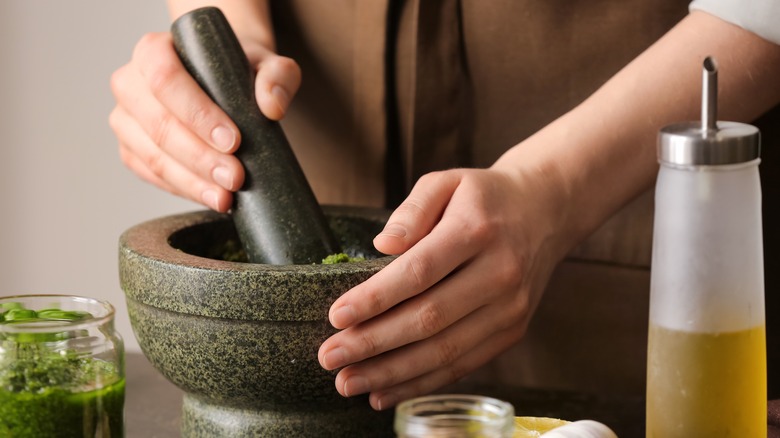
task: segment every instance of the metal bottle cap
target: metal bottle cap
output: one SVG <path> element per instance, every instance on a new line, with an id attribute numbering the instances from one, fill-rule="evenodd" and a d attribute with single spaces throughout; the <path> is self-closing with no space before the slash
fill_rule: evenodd
<path id="1" fill-rule="evenodd" d="M 658 158 L 660 162 L 675 165 L 721 165 L 742 163 L 759 158 L 760 152 L 760 132 L 755 126 L 742 123 L 717 121 L 717 67 L 712 57 L 707 57 L 703 62 L 702 122 L 685 122 L 668 125 L 659 131 L 658 144 Z"/>

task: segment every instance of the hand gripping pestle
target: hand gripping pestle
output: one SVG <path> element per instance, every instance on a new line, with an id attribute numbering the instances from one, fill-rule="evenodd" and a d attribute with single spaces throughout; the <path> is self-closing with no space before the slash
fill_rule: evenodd
<path id="1" fill-rule="evenodd" d="M 194 10 L 178 18 L 171 26 L 175 50 L 186 68 L 204 90 L 234 121 L 241 133 L 241 143 L 235 155 L 244 166 L 246 175 L 243 187 L 235 194 L 232 217 L 240 239 L 250 262 L 276 265 L 317 263 L 329 255 L 339 252 L 339 245 L 333 234 L 279 123 L 268 119 L 262 114 L 256 102 L 254 88 L 254 75 L 235 34 L 221 11 L 213 6 Z"/>

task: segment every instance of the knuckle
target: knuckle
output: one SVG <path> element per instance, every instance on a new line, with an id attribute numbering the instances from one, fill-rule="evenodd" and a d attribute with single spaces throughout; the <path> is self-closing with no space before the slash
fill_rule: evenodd
<path id="1" fill-rule="evenodd" d="M 220 113 L 217 106 L 210 101 L 209 104 L 205 105 L 196 101 L 192 101 L 188 103 L 184 117 L 181 123 L 185 124 L 187 127 L 195 132 L 202 132 L 205 136 L 210 136 L 211 131 L 215 126 L 225 124 L 224 120 L 225 116 Z"/>
<path id="2" fill-rule="evenodd" d="M 212 125 L 212 113 L 205 106 L 196 104 L 194 102 L 187 106 L 185 122 L 186 123 L 193 127 L 207 127 Z"/>
<path id="3" fill-rule="evenodd" d="M 278 56 L 276 57 L 278 64 L 279 62 L 280 67 L 287 69 L 297 69 L 299 68 L 297 62 L 293 59 L 289 57 L 283 56 Z"/>
<path id="4" fill-rule="evenodd" d="M 301 76 L 301 70 L 299 65 L 296 61 L 291 58 L 283 56 L 279 56 L 277 59 L 279 69 L 284 73 L 291 76 L 293 79 Z"/>
<path id="5" fill-rule="evenodd" d="M 207 150 L 197 155 L 188 167 L 193 172 L 199 175 L 205 179 L 213 180 L 214 178 L 213 171 L 219 167 L 227 169 L 227 172 L 233 180 L 231 187 L 235 186 L 235 169 L 228 160 L 221 160 L 220 158 L 212 156 L 212 151 Z"/>
<path id="6" fill-rule="evenodd" d="M 451 372 L 457 369 L 457 368 L 454 364 L 460 355 L 460 349 L 457 343 L 447 340 L 441 340 L 436 346 L 436 361 L 439 366 L 447 365 Z"/>
<path id="7" fill-rule="evenodd" d="M 441 306 L 433 303 L 429 303 L 424 305 L 419 309 L 417 321 L 419 331 L 424 337 L 428 337 L 440 331 L 446 325 L 446 316 Z"/>
<path id="8" fill-rule="evenodd" d="M 474 212 L 474 214 L 467 218 L 462 218 L 463 226 L 470 237 L 470 240 L 477 242 L 484 242 L 493 240 L 495 236 L 496 230 L 491 220 L 484 213 Z"/>
<path id="9" fill-rule="evenodd" d="M 110 82 L 110 87 L 115 97 L 118 98 L 126 94 L 125 92 L 127 85 L 127 66 L 123 66 L 111 73 Z"/>
<path id="10" fill-rule="evenodd" d="M 469 211 L 467 216 L 461 215 L 460 220 L 464 229 L 472 239 L 482 241 L 489 240 L 493 240 L 496 236 L 498 229 L 495 218 L 489 213 L 488 209 L 481 207 L 482 203 L 478 202 L 477 206 Z"/>
<path id="11" fill-rule="evenodd" d="M 523 336 L 527 327 L 527 323 L 529 320 L 531 304 L 529 294 L 525 293 L 520 293 L 511 301 L 507 307 L 508 309 L 508 318 L 503 318 L 498 320 L 497 328 L 500 330 L 508 330 L 513 332 L 519 338 Z"/>
<path id="12" fill-rule="evenodd" d="M 446 177 L 446 173 L 443 171 L 434 171 L 425 174 L 421 176 L 418 180 L 417 185 L 425 185 L 434 184 L 441 181 L 442 179 Z"/>
<path id="13" fill-rule="evenodd" d="M 444 372 L 446 373 L 446 381 L 443 383 L 446 385 L 458 381 L 472 371 L 463 365 L 461 365 L 458 361 L 454 361 L 444 368 Z"/>
<path id="14" fill-rule="evenodd" d="M 364 330 L 361 334 L 360 337 L 361 350 L 365 352 L 367 357 L 373 356 L 381 352 L 379 348 L 379 343 L 378 339 L 369 332 Z"/>
<path id="15" fill-rule="evenodd" d="M 259 79 L 272 83 L 280 83 L 286 88 L 289 93 L 294 94 L 300 86 L 302 75 L 300 66 L 296 61 L 290 58 L 282 56 L 275 56 L 261 64 L 258 74 Z"/>
<path id="16" fill-rule="evenodd" d="M 145 73 L 151 92 L 156 96 L 162 95 L 172 82 L 178 72 L 179 64 L 172 60 L 160 59 L 159 61 L 148 67 L 150 68 Z"/>
<path id="17" fill-rule="evenodd" d="M 407 264 L 408 270 L 411 275 L 412 281 L 415 287 L 419 289 L 425 287 L 428 283 L 428 278 L 432 275 L 433 269 L 432 261 L 427 257 L 412 252 L 407 259 Z"/>
<path id="18" fill-rule="evenodd" d="M 160 179 L 165 180 L 166 170 L 165 159 L 165 155 L 159 150 L 147 156 L 145 162 L 147 167 L 151 173 Z"/>
<path id="19" fill-rule="evenodd" d="M 384 295 L 376 289 L 369 289 L 365 291 L 364 300 L 365 298 L 365 302 L 364 302 L 367 307 L 370 314 L 375 315 L 382 312 L 385 308 L 384 309 L 385 304 Z"/>
<path id="20" fill-rule="evenodd" d="M 501 263 L 500 266 L 495 266 L 495 269 L 491 275 L 496 283 L 498 285 L 502 288 L 519 288 L 522 280 L 522 270 L 519 264 L 515 263 Z"/>
<path id="21" fill-rule="evenodd" d="M 531 298 L 530 293 L 520 293 L 515 299 L 513 308 L 514 314 L 517 319 L 523 319 L 528 317 L 530 313 L 531 307 Z"/>
<path id="22" fill-rule="evenodd" d="M 120 122 L 121 116 L 120 118 L 119 110 L 115 107 L 109 115 L 108 120 L 109 125 L 112 130 L 117 134 L 120 130 Z"/>
<path id="23" fill-rule="evenodd" d="M 179 69 L 182 68 L 180 63 L 176 57 L 172 55 L 172 49 L 169 34 L 159 33 L 148 33 L 143 36 L 135 46 L 133 54 L 133 62 L 139 66 L 141 74 L 145 76 L 153 93 L 158 93 L 165 89 Z M 163 53 L 169 50 L 168 57 Z"/>
<path id="24" fill-rule="evenodd" d="M 401 368 L 394 366 L 382 366 L 380 374 L 382 381 L 385 386 L 390 385 L 394 385 L 401 382 L 405 380 L 401 374 Z"/>
<path id="25" fill-rule="evenodd" d="M 418 200 L 411 198 L 406 198 L 396 209 L 393 216 L 399 216 L 403 217 L 405 222 L 415 223 L 425 215 L 425 212 L 421 204 Z"/>
<path id="26" fill-rule="evenodd" d="M 135 55 L 137 56 L 142 54 L 149 50 L 149 48 L 155 45 L 160 38 L 160 33 L 156 32 L 150 32 L 143 35 L 135 45 Z"/>
<path id="27" fill-rule="evenodd" d="M 154 59 L 156 54 L 164 44 L 168 44 L 171 40 L 168 34 L 161 32 L 150 32 L 143 35 L 138 41 L 134 47 L 133 51 L 132 58 L 136 60 L 141 60 Z"/>
<path id="28" fill-rule="evenodd" d="M 168 140 L 170 136 L 171 130 L 176 122 L 170 113 L 161 113 L 157 118 L 151 130 L 150 137 L 155 144 L 163 148 L 168 144 Z"/>

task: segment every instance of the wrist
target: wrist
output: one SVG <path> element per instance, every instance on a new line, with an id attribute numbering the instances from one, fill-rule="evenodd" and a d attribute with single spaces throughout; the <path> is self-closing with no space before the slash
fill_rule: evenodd
<path id="1" fill-rule="evenodd" d="M 523 204 L 521 211 L 524 216 L 523 221 L 534 227 L 537 241 L 544 242 L 543 248 L 548 254 L 548 258 L 557 263 L 581 240 L 576 226 L 572 222 L 571 201 L 573 193 L 559 163 L 553 157 L 536 148 L 530 139 L 517 145 L 508 151 L 491 166 L 490 170 L 497 172 L 509 180 L 514 188 L 513 192 L 507 195 L 507 202 L 518 202 Z"/>
<path id="2" fill-rule="evenodd" d="M 644 138 L 631 138 L 630 133 L 618 130 L 608 131 L 593 116 L 595 109 L 585 102 L 505 153 L 493 166 L 512 176 L 517 184 L 531 185 L 545 199 L 546 217 L 550 217 L 551 234 L 550 239 L 559 258 L 565 257 L 571 250 L 595 231 L 622 207 L 652 184 L 657 167 L 655 160 L 654 136 L 650 134 Z"/>

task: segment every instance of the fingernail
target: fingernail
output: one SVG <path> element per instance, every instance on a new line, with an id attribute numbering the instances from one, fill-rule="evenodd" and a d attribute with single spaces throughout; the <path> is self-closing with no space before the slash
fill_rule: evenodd
<path id="1" fill-rule="evenodd" d="M 227 152 L 232 149 L 236 140 L 236 136 L 234 132 L 230 129 L 224 126 L 220 125 L 213 129 L 211 133 L 212 140 L 217 149 L 223 152 Z"/>
<path id="2" fill-rule="evenodd" d="M 323 354 L 323 367 L 328 370 L 332 370 L 340 367 L 346 364 L 346 355 L 344 349 L 340 347 L 337 347 Z"/>
<path id="3" fill-rule="evenodd" d="M 398 402 L 398 397 L 394 394 L 390 393 L 388 394 L 384 394 L 380 396 L 377 400 L 377 407 L 380 411 L 388 409 L 394 407 Z"/>
<path id="4" fill-rule="evenodd" d="M 388 224 L 382 231 L 379 235 L 383 235 L 393 237 L 402 238 L 406 236 L 406 229 L 398 225 Z"/>
<path id="5" fill-rule="evenodd" d="M 345 328 L 351 325 L 356 319 L 356 315 L 354 309 L 351 305 L 346 305 L 348 306 L 343 306 L 334 311 L 330 319 L 332 325 L 337 328 Z"/>
<path id="6" fill-rule="evenodd" d="M 212 178 L 221 186 L 227 190 L 234 190 L 234 179 L 232 174 L 228 168 L 219 166 L 215 168 L 212 172 Z"/>
<path id="7" fill-rule="evenodd" d="M 202 193 L 201 199 L 203 203 L 209 207 L 214 210 L 218 210 L 219 206 L 219 201 L 217 192 L 213 190 L 207 190 Z"/>
<path id="8" fill-rule="evenodd" d="M 274 86 L 271 90 L 271 94 L 275 99 L 279 108 L 282 113 L 285 113 L 290 103 L 290 99 L 288 94 L 282 87 L 278 86 Z"/>
<path id="9" fill-rule="evenodd" d="M 364 377 L 359 375 L 349 377 L 344 384 L 344 393 L 346 397 L 349 397 L 369 392 L 370 388 L 368 380 Z"/>

